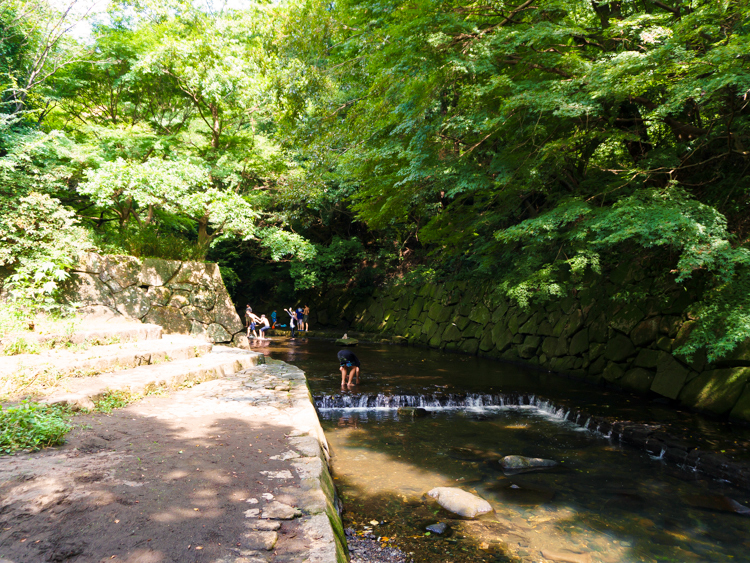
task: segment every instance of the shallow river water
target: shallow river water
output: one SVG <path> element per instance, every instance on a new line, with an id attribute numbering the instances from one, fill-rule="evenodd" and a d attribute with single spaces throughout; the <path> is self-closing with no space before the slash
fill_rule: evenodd
<path id="1" fill-rule="evenodd" d="M 345 508 L 344 524 L 360 533 L 373 533 L 385 545 L 396 545 L 418 561 L 443 562 L 506 561 L 631 562 L 750 561 L 750 516 L 737 513 L 750 505 L 749 493 L 668 463 L 561 419 L 552 408 L 491 406 L 451 408 L 427 406 L 428 416 L 417 418 L 398 414 L 395 408 L 319 408 L 319 413 L 332 453 L 332 471 Z M 488 360 L 421 349 L 380 345 L 359 345 L 355 351 L 363 363 L 361 385 L 341 391 L 335 343 L 312 341 L 273 341 L 263 352 L 303 368 L 318 400 L 329 397 L 328 404 L 365 404 L 387 403 L 392 396 L 408 400 L 450 394 L 533 392 L 560 404 L 576 403 L 599 412 L 641 421 L 669 423 L 700 435 L 704 443 L 713 439 L 745 448 L 748 431 L 673 410 L 666 405 L 587 386 L 551 374 Z M 425 496 L 426 491 L 439 486 L 458 487 L 487 499 L 496 511 L 475 520 L 459 519 Z M 513 475 L 504 474 L 498 460 L 508 454 L 557 460 L 555 468 Z M 426 526 L 440 522 L 449 524 L 443 535 L 426 531 Z"/>

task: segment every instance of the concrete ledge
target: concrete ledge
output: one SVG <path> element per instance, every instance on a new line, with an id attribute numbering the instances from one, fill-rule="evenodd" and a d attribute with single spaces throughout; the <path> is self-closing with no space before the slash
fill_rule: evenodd
<path id="1" fill-rule="evenodd" d="M 202 340 L 184 337 L 166 339 L 139 341 L 95 347 L 81 352 L 71 352 L 67 350 L 52 350 L 43 354 L 28 354 L 12 356 L 7 359 L 0 368 L 0 375 L 20 371 L 31 371 L 53 370 L 61 376 L 78 372 L 94 375 L 109 371 L 125 369 L 177 360 L 182 360 L 205 355 L 211 351 L 212 345 Z"/>
<path id="2" fill-rule="evenodd" d="M 44 402 L 55 404 L 68 404 L 75 408 L 93 409 L 95 401 L 112 391 L 127 391 L 131 393 L 143 394 L 159 388 L 174 389 L 186 384 L 207 381 L 233 374 L 256 365 L 264 363 L 264 356 L 259 353 L 216 346 L 215 351 L 201 357 L 155 365 L 143 366 L 88 378 L 83 378 L 66 381 L 66 390 L 51 395 Z"/>

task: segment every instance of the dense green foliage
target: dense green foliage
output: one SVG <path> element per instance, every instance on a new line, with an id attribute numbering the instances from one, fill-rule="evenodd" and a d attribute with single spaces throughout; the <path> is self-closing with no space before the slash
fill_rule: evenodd
<path id="1" fill-rule="evenodd" d="M 713 359 L 750 335 L 749 175 L 750 7 L 747 0 L 503 0 L 464 2 L 449 0 L 388 0 L 384 2 L 299 0 L 216 11 L 182 0 L 112 4 L 86 41 L 75 41 L 65 31 L 72 15 L 56 13 L 44 0 L 0 0 L 0 52 L 5 53 L 0 84 L 1 265 L 14 269 L 14 285 L 29 299 L 52 298 L 63 273 L 79 252 L 95 245 L 108 252 L 218 260 L 240 300 L 261 295 L 269 301 L 291 298 L 295 290 L 323 292 L 330 287 L 366 288 L 391 278 L 490 278 L 518 302 L 553 298 L 580 284 L 588 272 L 607 272 L 620 262 L 658 255 L 666 282 L 702 287 L 701 300 L 689 312 L 699 321 L 683 353 L 705 346 Z"/>
<path id="2" fill-rule="evenodd" d="M 0 453 L 11 454 L 20 450 L 35 451 L 45 447 L 62 444 L 64 440 L 64 436 L 71 428 L 68 422 L 71 415 L 69 411 L 62 407 L 24 401 L 24 402 L 16 406 L 4 408 L 0 406 Z"/>
<path id="3" fill-rule="evenodd" d="M 664 272 L 680 285 L 700 272 L 710 278 L 705 299 L 693 311 L 702 324 L 685 352 L 705 344 L 714 358 L 750 335 L 748 248 L 748 117 L 750 12 L 747 2 L 695 0 L 643 1 L 571 0 L 459 2 L 448 0 L 372 3 L 348 0 L 331 12 L 310 2 L 298 8 L 298 18 L 316 16 L 306 41 L 300 40 L 286 52 L 308 70 L 298 81 L 315 85 L 313 110 L 289 98 L 289 111 L 297 115 L 296 140 L 305 143 L 311 185 L 344 189 L 360 220 L 436 260 L 444 271 L 499 278 L 508 293 L 522 302 L 561 294 L 588 269 L 599 271 L 604 261 L 631 260 L 654 249 L 664 251 Z"/>

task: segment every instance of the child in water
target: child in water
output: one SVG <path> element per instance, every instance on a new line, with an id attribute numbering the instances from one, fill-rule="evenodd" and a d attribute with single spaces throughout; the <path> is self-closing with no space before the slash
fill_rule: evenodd
<path id="1" fill-rule="evenodd" d="M 345 382 L 348 387 L 352 387 L 352 380 L 356 375 L 356 384 L 359 384 L 360 361 L 354 353 L 349 350 L 345 349 L 339 351 L 337 355 L 340 365 L 340 370 L 342 378 L 340 386 L 345 387 Z M 349 370 L 348 375 L 348 382 L 346 382 L 347 376 L 347 370 Z"/>

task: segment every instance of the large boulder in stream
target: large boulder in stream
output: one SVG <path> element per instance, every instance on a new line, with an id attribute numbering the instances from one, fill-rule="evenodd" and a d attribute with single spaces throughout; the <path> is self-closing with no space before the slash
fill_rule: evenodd
<path id="1" fill-rule="evenodd" d="M 539 469 L 549 468 L 559 465 L 556 461 L 539 458 L 530 458 L 518 455 L 511 455 L 503 457 L 500 461 L 500 465 L 506 473 L 517 473 Z"/>
<path id="2" fill-rule="evenodd" d="M 467 518 L 473 518 L 479 515 L 494 511 L 487 501 L 475 495 L 458 488 L 446 487 L 438 487 L 429 491 L 427 494 L 436 500 L 440 506 L 451 512 Z"/>

